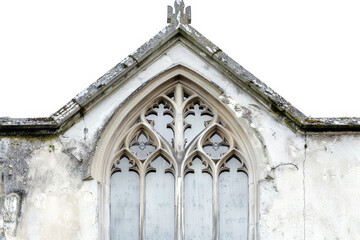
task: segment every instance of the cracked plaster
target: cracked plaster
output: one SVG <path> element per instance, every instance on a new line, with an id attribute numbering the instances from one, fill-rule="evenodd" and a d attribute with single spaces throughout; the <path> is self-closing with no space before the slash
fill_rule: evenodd
<path id="1" fill-rule="evenodd" d="M 83 181 L 103 128 L 112 116 L 130 96 L 159 73 L 178 64 L 186 66 L 203 76 L 224 92 L 219 99 L 231 110 L 234 116 L 247 122 L 249 126 L 247 134 L 255 134 L 262 144 L 260 151 L 264 151 L 267 157 L 261 164 L 262 175 L 259 184 L 259 208 L 258 239 L 355 239 L 359 235 L 360 215 L 356 200 L 360 198 L 359 184 L 360 154 L 359 150 L 360 138 L 355 131 L 360 129 L 360 120 L 356 118 L 308 118 L 275 92 L 224 53 L 216 46 L 189 25 L 176 25 L 172 24 L 163 29 L 154 37 L 118 64 L 49 118 L 35 119 L 0 118 L 0 125 L 0 153 L 1 171 L 4 177 L 3 189 L 5 194 L 18 193 L 24 197 L 17 231 L 8 235 L 6 240 L 39 239 L 97 239 L 98 225 L 97 210 L 98 196 L 96 181 Z M 149 65 L 144 67 L 140 65 L 169 40 L 180 36 L 193 43 L 200 50 L 196 53 L 183 44 L 174 45 Z M 255 100 L 239 87 L 236 82 L 230 80 L 208 62 L 215 61 L 245 86 L 255 93 L 262 101 Z M 98 103 L 96 99 L 107 91 L 112 93 Z M 339 131 L 333 135 L 315 134 L 323 131 Z M 71 125 L 60 131 L 61 126 L 68 123 Z M 20 137 L 20 135 L 34 135 L 39 137 Z M 86 109 L 91 102 L 95 102 L 92 108 Z M 77 121 L 71 122 L 73 117 L 77 115 Z M 265 104 L 271 105 L 271 113 Z M 303 131 L 301 135 L 292 129 Z M 344 223 L 347 227 L 343 228 L 339 221 Z"/>

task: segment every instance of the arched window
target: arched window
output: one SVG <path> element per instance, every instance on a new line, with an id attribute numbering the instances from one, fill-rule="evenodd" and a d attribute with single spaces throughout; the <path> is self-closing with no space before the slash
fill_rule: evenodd
<path id="1" fill-rule="evenodd" d="M 250 146 L 246 135 L 239 122 L 218 99 L 221 92 L 210 84 L 201 86 L 201 77 L 183 76 L 190 72 L 184 69 L 183 74 L 175 75 L 171 72 L 159 77 L 130 99 L 112 119 L 104 132 L 91 167 L 92 176 L 100 182 L 100 239 L 122 240 L 151 239 L 201 240 L 212 239 L 228 240 L 235 239 L 254 239 L 257 219 L 257 209 L 254 167 L 251 158 L 255 152 Z"/>
<path id="2" fill-rule="evenodd" d="M 119 150 L 121 154 L 112 167 L 110 212 L 111 240 L 160 239 L 173 239 L 177 236 L 184 235 L 184 239 L 195 240 L 213 239 L 213 234 L 224 240 L 237 239 L 247 239 L 248 219 L 248 186 L 247 169 L 237 152 L 236 142 L 226 126 L 229 124 L 225 118 L 207 104 L 203 98 L 180 83 L 178 83 L 151 102 L 141 111 L 124 137 Z"/>

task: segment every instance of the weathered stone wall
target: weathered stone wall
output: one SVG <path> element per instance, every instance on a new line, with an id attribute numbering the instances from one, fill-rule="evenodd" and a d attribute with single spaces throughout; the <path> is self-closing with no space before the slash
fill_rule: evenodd
<path id="1" fill-rule="evenodd" d="M 97 143 L 102 131 L 111 117 L 131 95 L 154 76 L 175 65 L 182 64 L 195 71 L 223 90 L 219 101 L 228 106 L 234 117 L 245 120 L 251 130 L 247 134 L 254 134 L 261 144 L 266 156 L 261 163 L 258 199 L 258 235 L 260 240 L 301 239 L 356 239 L 360 234 L 360 214 L 357 202 L 360 196 L 360 136 L 349 134 L 345 135 L 301 134 L 295 132 L 277 116 L 251 97 L 216 69 L 201 59 L 193 52 L 179 43 L 140 72 L 87 113 L 74 125 L 61 135 L 50 138 L 38 138 L 4 137 L 0 139 L 0 163 L 3 176 L 0 190 L 3 197 L 13 193 L 17 194 L 20 199 L 19 203 L 11 209 L 2 203 L 2 217 L 0 226 L 4 231 L 6 239 L 20 240 L 77 239 L 81 240 L 98 239 L 98 226 L 99 222 L 98 209 L 99 196 L 97 182 L 93 180 L 85 180 Z M 15 213 L 16 220 L 6 219 L 6 215 Z"/>
<path id="2" fill-rule="evenodd" d="M 97 183 L 94 181 L 83 181 L 83 177 L 84 173 L 83 169 L 86 161 L 82 162 L 78 161 L 74 156 L 66 152 L 65 146 L 59 138 L 49 139 L 29 139 L 13 138 L 9 139 L 3 138 L 1 142 L 7 142 L 5 156 L 7 160 L 2 163 L 4 188 L 3 195 L 8 196 L 15 193 L 19 195 L 21 199 L 20 204 L 12 207 L 2 206 L 3 229 L 7 239 L 97 239 Z M 8 220 L 6 216 L 15 211 L 15 207 L 18 212 L 18 217 L 14 220 Z"/>
<path id="3" fill-rule="evenodd" d="M 26 162 L 29 164 L 29 176 L 28 191 L 24 200 L 23 215 L 19 225 L 18 234 L 19 239 L 96 239 L 97 215 L 96 209 L 97 205 L 97 183 L 92 181 L 83 181 L 80 163 L 61 151 L 65 150 L 59 142 L 60 141 L 52 142 L 53 149 L 46 146 L 34 151 Z"/>

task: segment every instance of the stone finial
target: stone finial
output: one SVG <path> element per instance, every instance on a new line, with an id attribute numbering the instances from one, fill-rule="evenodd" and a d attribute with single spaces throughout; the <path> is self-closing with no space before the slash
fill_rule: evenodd
<path id="1" fill-rule="evenodd" d="M 173 8 L 170 6 L 168 6 L 167 21 L 167 23 L 169 23 L 173 25 L 186 24 L 190 24 L 191 22 L 191 8 L 190 6 L 186 7 L 185 12 L 184 14 L 184 11 L 185 5 L 183 1 L 184 0 L 175 0 L 174 6 L 175 8 L 175 13 L 173 13 Z"/>

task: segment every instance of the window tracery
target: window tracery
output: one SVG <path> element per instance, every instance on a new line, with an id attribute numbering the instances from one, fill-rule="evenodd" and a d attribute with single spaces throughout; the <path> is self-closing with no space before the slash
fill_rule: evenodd
<path id="1" fill-rule="evenodd" d="M 155 145 L 153 141 L 149 135 L 143 130 L 140 130 L 134 137 L 131 141 L 129 147 L 132 153 L 140 160 L 145 160 L 155 149 Z"/>
<path id="2" fill-rule="evenodd" d="M 155 98 L 137 115 L 132 127 L 123 135 L 123 143 L 114 161 L 110 185 L 111 239 L 193 239 L 248 239 L 248 204 L 249 200 L 247 168 L 238 153 L 236 141 L 227 126 L 227 121 L 204 99 L 189 88 L 179 83 Z M 133 214 L 138 216 L 129 220 Z"/>

